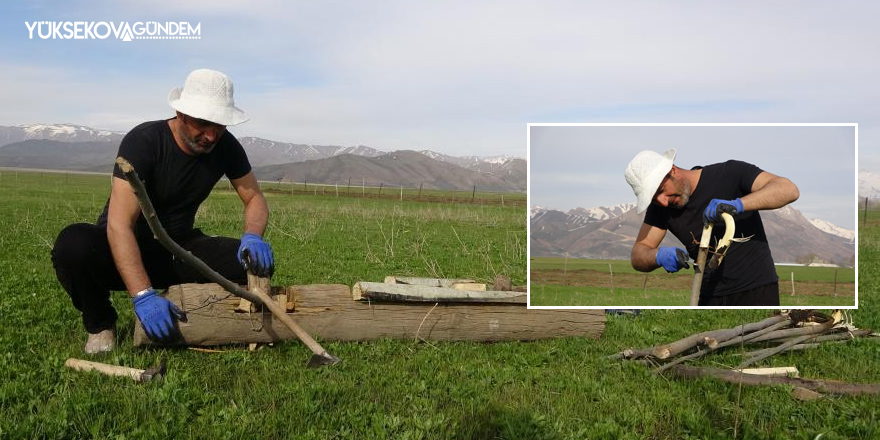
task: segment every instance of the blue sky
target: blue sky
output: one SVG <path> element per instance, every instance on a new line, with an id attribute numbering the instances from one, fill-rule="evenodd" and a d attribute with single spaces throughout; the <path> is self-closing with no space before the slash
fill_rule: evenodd
<path id="1" fill-rule="evenodd" d="M 526 155 L 526 123 L 545 122 L 860 122 L 860 159 L 865 169 L 880 170 L 880 108 L 878 103 L 880 63 L 874 55 L 880 34 L 875 22 L 880 6 L 871 1 L 663 2 L 486 1 L 370 2 L 336 1 L 125 1 L 16 1 L 4 5 L 0 31 L 0 125 L 65 122 L 123 131 L 141 122 L 171 115 L 165 96 L 194 68 L 208 67 L 226 71 L 235 81 L 237 102 L 253 119 L 231 130 L 238 136 L 252 135 L 285 142 L 368 146 L 380 149 L 429 149 L 453 155 Z M 202 25 L 200 41 L 29 40 L 25 22 L 40 21 L 186 21 Z"/>

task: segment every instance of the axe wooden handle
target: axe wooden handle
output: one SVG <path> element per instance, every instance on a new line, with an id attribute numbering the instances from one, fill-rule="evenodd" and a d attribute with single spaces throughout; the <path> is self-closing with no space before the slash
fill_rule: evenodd
<path id="1" fill-rule="evenodd" d="M 689 304 L 691 306 L 697 306 L 699 299 L 703 276 L 706 264 L 713 225 L 713 223 L 710 223 L 703 228 L 697 260 L 694 265 L 695 272 Z"/>
<path id="2" fill-rule="evenodd" d="M 145 370 L 128 367 L 113 365 L 73 358 L 68 358 L 65 363 L 65 366 L 80 371 L 97 371 L 106 375 L 115 376 L 130 377 L 136 381 L 140 381 Z"/>

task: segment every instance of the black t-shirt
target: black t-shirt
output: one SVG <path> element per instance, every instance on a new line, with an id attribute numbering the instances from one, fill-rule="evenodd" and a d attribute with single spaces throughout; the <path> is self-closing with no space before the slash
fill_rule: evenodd
<path id="1" fill-rule="evenodd" d="M 644 223 L 672 232 L 684 245 L 690 255 L 696 262 L 703 225 L 702 214 L 712 199 L 732 200 L 750 194 L 753 183 L 762 170 L 754 165 L 741 161 L 732 160 L 703 167 L 699 181 L 684 209 L 665 208 L 652 204 L 647 210 Z M 714 270 L 706 268 L 701 289 L 701 296 L 719 297 L 742 292 L 779 282 L 759 212 L 749 211 L 735 216 L 735 238 L 752 236 L 747 242 L 733 242 L 720 266 Z M 726 229 L 723 222 L 717 222 L 713 228 L 710 253 Z"/>
<path id="2" fill-rule="evenodd" d="M 192 156 L 185 154 L 177 145 L 167 120 L 145 122 L 131 130 L 121 141 L 118 154 L 132 164 L 138 175 L 144 182 L 149 197 L 164 228 L 172 238 L 179 239 L 193 230 L 195 215 L 200 204 L 206 199 L 217 182 L 224 174 L 231 180 L 245 176 L 251 169 L 245 150 L 230 132 L 226 130 L 210 153 Z M 139 237 L 153 236 L 142 214 L 134 228 Z M 106 225 L 109 200 L 98 220 L 98 225 Z M 114 177 L 125 178 L 117 164 L 113 172 Z"/>

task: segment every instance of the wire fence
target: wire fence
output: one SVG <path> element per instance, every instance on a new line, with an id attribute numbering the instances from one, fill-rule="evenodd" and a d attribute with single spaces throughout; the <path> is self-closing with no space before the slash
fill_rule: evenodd
<path id="1" fill-rule="evenodd" d="M 525 192 L 509 192 L 482 190 L 476 186 L 472 186 L 470 190 L 434 188 L 423 183 L 416 187 L 409 187 L 362 179 L 350 179 L 344 182 L 328 183 L 301 182 L 280 180 L 270 181 L 259 181 L 263 192 L 275 194 L 304 195 L 342 197 L 393 199 L 404 201 L 413 201 L 447 203 L 461 203 L 523 207 L 527 206 L 527 197 Z M 231 183 L 224 178 L 218 184 L 218 189 L 232 191 Z"/>

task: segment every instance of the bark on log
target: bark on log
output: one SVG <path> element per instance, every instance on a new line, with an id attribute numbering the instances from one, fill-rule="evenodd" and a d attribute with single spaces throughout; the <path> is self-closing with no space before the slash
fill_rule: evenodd
<path id="1" fill-rule="evenodd" d="M 532 340 L 562 337 L 599 337 L 604 329 L 604 310 L 529 310 L 524 305 L 504 304 L 443 303 L 394 303 L 353 301 L 348 287 L 344 285 L 303 285 L 273 288 L 273 294 L 287 293 L 289 300 L 297 305 L 290 315 L 307 331 L 323 340 L 360 341 L 382 338 L 407 339 L 492 341 L 507 340 Z M 233 312 L 239 300 L 215 284 L 184 284 L 170 287 L 166 297 L 187 312 L 188 322 L 179 324 L 184 344 L 206 346 L 236 343 L 271 342 L 295 338 L 292 332 L 267 311 L 248 314 Z M 134 345 L 156 344 L 145 336 L 140 325 L 135 325 Z"/>
<path id="2" fill-rule="evenodd" d="M 357 282 L 352 289 L 352 299 L 358 300 L 404 302 L 455 303 L 461 302 L 521 304 L 527 304 L 527 295 L 521 292 L 477 291 L 468 291 L 449 288 L 418 285 L 409 285 L 363 282 Z"/>
<path id="3" fill-rule="evenodd" d="M 683 365 L 679 365 L 667 371 L 672 375 L 680 378 L 691 379 L 705 377 L 709 377 L 736 384 L 751 385 L 790 385 L 805 388 L 817 392 L 844 395 L 880 395 L 880 384 L 859 384 L 830 380 L 813 380 L 798 378 L 752 375 L 725 369 L 709 368 L 702 368 Z"/>
<path id="4" fill-rule="evenodd" d="M 716 330 L 704 332 L 686 337 L 677 341 L 655 347 L 652 351 L 653 355 L 660 359 L 666 359 L 700 345 L 705 345 L 710 347 L 717 346 L 717 344 L 738 336 L 760 330 L 778 323 L 789 320 L 788 315 L 776 315 L 758 322 L 747 324 L 728 329 Z"/>

